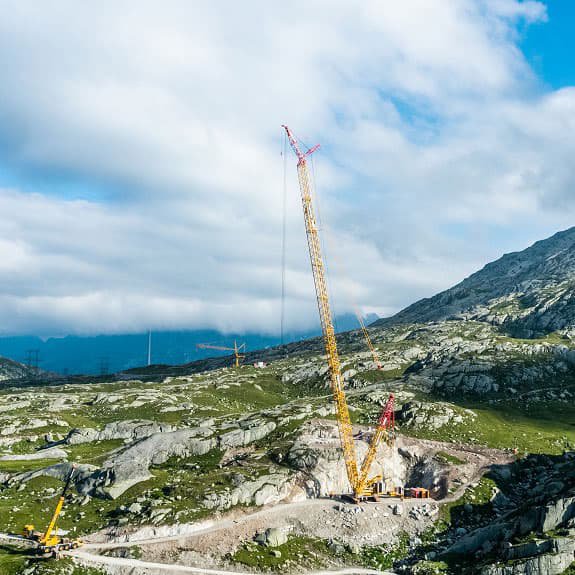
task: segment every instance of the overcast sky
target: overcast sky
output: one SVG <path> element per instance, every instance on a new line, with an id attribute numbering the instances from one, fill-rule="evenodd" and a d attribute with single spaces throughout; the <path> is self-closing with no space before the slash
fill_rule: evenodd
<path id="1" fill-rule="evenodd" d="M 0 0 L 0 333 L 49 335 L 130 332 L 151 329 L 198 328 L 278 332 L 280 322 L 282 205 L 284 169 L 282 123 L 287 123 L 306 144 L 322 144 L 313 161 L 336 313 L 348 311 L 355 301 L 362 311 L 385 315 L 452 285 L 501 254 L 520 249 L 574 223 L 575 89 L 570 38 L 574 13 L 570 2 L 498 0 L 433 0 L 151 1 Z M 295 157 L 287 155 L 287 317 L 289 328 L 308 327 L 317 320 L 295 171 Z"/>

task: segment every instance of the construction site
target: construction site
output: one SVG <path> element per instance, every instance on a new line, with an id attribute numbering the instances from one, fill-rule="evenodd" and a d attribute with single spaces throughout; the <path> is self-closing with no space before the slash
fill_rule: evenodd
<path id="1" fill-rule="evenodd" d="M 394 388 L 368 330 L 360 319 L 364 351 L 356 351 L 351 361 L 370 372 L 373 384 L 345 391 L 350 379 L 349 365 L 343 370 L 333 323 L 308 161 L 319 146 L 304 150 L 286 125 L 282 128 L 295 155 L 310 260 L 323 336 L 323 355 L 312 361 L 331 391 L 331 401 L 323 393 L 324 385 L 308 388 L 309 397 L 302 400 L 301 383 L 292 383 L 298 362 L 287 359 L 269 363 L 256 359 L 253 365 L 282 386 L 296 394 L 268 409 L 243 412 L 233 424 L 226 416 L 198 420 L 195 426 L 162 425 L 147 408 L 146 393 L 139 392 L 135 402 L 122 395 L 136 383 L 98 385 L 103 390 L 87 404 L 117 407 L 134 406 L 134 419 L 108 424 L 93 438 L 100 442 L 123 440 L 126 447 L 113 447 L 100 468 L 89 464 L 91 456 L 6 478 L 6 484 L 25 487 L 42 476 L 60 478 L 64 484 L 45 529 L 33 514 L 21 531 L 3 535 L 9 543 L 22 544 L 40 557 L 58 561 L 67 556 L 77 563 L 117 573 L 178 573 L 182 572 L 229 573 L 253 567 L 256 571 L 274 568 L 316 571 L 319 567 L 350 573 L 380 572 L 393 565 L 393 555 L 422 544 L 422 535 L 439 521 L 439 505 L 455 501 L 476 485 L 487 466 L 511 460 L 507 453 L 494 449 L 469 447 L 404 437 L 396 420 L 396 393 L 403 403 L 414 394 Z M 161 389 L 161 395 L 189 393 L 183 407 L 159 408 L 156 415 L 186 412 L 197 417 L 195 394 L 201 390 L 206 402 L 226 402 L 227 390 L 234 389 L 234 398 L 249 384 L 264 395 L 268 391 L 253 370 L 246 374 L 245 343 L 231 347 L 202 343 L 197 348 L 232 352 L 230 367 L 210 375 L 166 377 L 158 384 L 139 382 L 152 396 Z M 167 463 L 175 484 L 168 483 L 160 490 L 180 512 L 149 501 L 150 492 L 138 493 L 111 513 L 111 525 L 81 536 L 60 528 L 62 517 L 86 516 L 84 509 L 97 506 L 130 495 L 134 485 L 145 484 Z M 190 493 L 180 487 L 179 474 L 190 468 L 197 470 L 197 483 L 206 482 L 201 504 L 209 516 L 187 524 L 186 502 L 195 509 L 199 502 L 186 500 Z M 60 447 L 84 443 L 82 435 L 92 430 L 73 429 L 61 439 L 54 438 L 38 450 L 38 459 L 70 456 Z M 355 404 L 369 405 L 369 418 L 353 422 L 347 393 Z M 208 483 L 216 470 L 225 476 L 224 487 L 211 492 Z M 134 526 L 129 519 L 139 515 L 148 506 L 149 525 L 144 515 Z M 216 450 L 217 454 L 205 470 L 203 460 Z M 359 560 L 371 548 L 373 561 Z M 213 387 L 212 397 L 206 398 L 206 383 Z M 71 392 L 80 391 L 79 386 L 63 386 Z M 2 458 L 16 462 L 19 456 Z"/>
<path id="2" fill-rule="evenodd" d="M 575 575 L 575 65 L 575 2 L 543 0 L 415 0 L 200 2 L 191 0 L 103 2 L 0 0 L 0 575 Z"/>
<path id="3" fill-rule="evenodd" d="M 515 417 L 495 419 L 484 402 L 470 408 L 435 392 L 422 362 L 463 340 L 460 333 L 491 345 L 487 329 L 470 322 L 455 334 L 450 323 L 431 326 L 365 327 L 336 337 L 314 202 L 313 183 L 307 161 L 319 146 L 304 149 L 287 126 L 283 126 L 287 143 L 294 152 L 322 338 L 264 350 L 247 351 L 245 344 L 198 343 L 200 349 L 231 352 L 221 358 L 173 367 L 165 374 L 156 365 L 89 384 L 72 380 L 44 387 L 37 382 L 30 388 L 6 387 L 0 396 L 0 415 L 5 423 L 0 438 L 0 512 L 3 524 L 0 542 L 9 553 L 4 573 L 19 573 L 9 565 L 25 565 L 27 574 L 59 573 L 59 564 L 71 573 L 144 574 L 201 573 L 221 575 L 275 571 L 294 573 L 474 573 L 475 563 L 489 561 L 500 547 L 480 535 L 491 523 L 516 512 L 525 497 L 513 485 L 515 473 L 523 474 L 517 457 L 548 440 L 547 453 L 565 453 L 572 432 L 558 443 L 555 430 L 547 435 L 532 420 L 519 437 Z M 480 381 L 471 367 L 457 372 L 459 380 Z M 524 544 L 510 536 L 509 548 Z M 556 494 L 570 488 L 561 483 Z"/>

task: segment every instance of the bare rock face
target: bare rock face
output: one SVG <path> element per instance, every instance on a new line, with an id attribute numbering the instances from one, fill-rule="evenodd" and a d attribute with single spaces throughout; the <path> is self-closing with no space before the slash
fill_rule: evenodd
<path id="1" fill-rule="evenodd" d="M 480 570 L 482 575 L 559 575 L 575 560 L 575 495 L 573 491 L 573 463 L 571 454 L 565 454 L 561 460 L 554 461 L 543 456 L 524 461 L 521 467 L 514 470 L 515 475 L 498 473 L 498 477 L 512 486 L 509 496 L 516 499 L 509 512 L 485 526 L 469 531 L 463 530 L 463 536 L 445 549 L 445 555 L 473 556 L 479 559 L 487 557 L 490 563 Z"/>
<path id="2" fill-rule="evenodd" d="M 12 476 L 8 479 L 9 484 L 24 484 L 34 478 L 43 476 L 52 477 L 61 481 L 65 482 L 69 475 L 73 464 L 67 462 L 63 462 L 37 470 L 19 474 Z M 74 481 L 77 487 L 78 487 L 97 470 L 97 467 L 89 464 L 78 464 L 74 476 Z"/>
<path id="3" fill-rule="evenodd" d="M 0 357 L 0 382 L 5 381 L 22 378 L 31 377 L 36 374 L 31 368 L 15 361 L 4 357 Z"/>
<path id="4" fill-rule="evenodd" d="M 302 426 L 300 435 L 281 462 L 295 470 L 304 472 L 305 486 L 308 497 L 317 497 L 326 496 L 332 493 L 345 493 L 351 491 L 340 446 L 337 426 L 336 422 L 312 420 Z M 410 480 L 416 480 L 418 485 L 434 490 L 441 479 L 441 470 L 423 450 L 406 445 L 402 438 L 398 438 L 392 446 L 385 443 L 380 444 L 377 455 L 370 471 L 370 478 L 378 476 L 385 481 L 390 488 L 397 485 L 409 484 Z M 365 433 L 364 438 L 355 442 L 357 459 L 360 464 L 366 454 L 371 437 L 370 433 Z"/>
<path id="5" fill-rule="evenodd" d="M 232 490 L 227 490 L 217 493 L 212 493 L 207 495 L 203 503 L 206 508 L 213 509 L 224 510 L 239 504 L 260 506 L 277 503 L 289 497 L 295 484 L 291 474 L 286 470 L 281 468 L 271 473 L 263 476 L 251 481 L 246 481 Z"/>
<path id="6" fill-rule="evenodd" d="M 0 406 L 0 413 L 4 413 L 12 411 L 29 407 L 31 403 L 28 399 L 23 401 L 13 401 L 9 403 Z"/>
<path id="7" fill-rule="evenodd" d="M 33 418 L 28 419 L 28 418 L 19 419 L 11 418 L 9 424 L 3 426 L 0 430 L 0 436 L 7 436 L 18 435 L 25 431 L 51 426 L 68 427 L 68 425 L 65 421 L 54 418 L 43 419 Z"/>
<path id="8" fill-rule="evenodd" d="M 312 449 L 306 445 L 299 445 L 292 447 L 286 456 L 285 463 L 290 467 L 299 471 L 308 471 L 314 469 L 318 464 L 320 455 L 317 450 Z"/>
<path id="9" fill-rule="evenodd" d="M 246 446 L 265 437 L 277 428 L 275 421 L 252 416 L 247 416 L 228 424 L 224 433 L 216 434 L 212 426 L 177 430 L 171 425 L 142 420 L 117 421 L 108 424 L 100 431 L 88 428 L 74 429 L 69 433 L 64 442 L 69 445 L 74 445 L 106 440 L 123 439 L 129 444 L 112 452 L 101 468 L 90 466 L 81 466 L 75 481 L 79 493 L 83 495 L 116 498 L 135 484 L 148 480 L 151 476 L 150 466 L 163 464 L 171 457 L 184 458 L 203 455 L 216 448 L 227 450 Z M 261 478 L 252 485 L 246 484 L 241 486 L 224 501 L 212 501 L 212 507 L 225 508 L 238 502 L 260 505 L 281 500 L 286 497 L 292 487 L 281 473 Z M 67 464 L 46 467 L 33 473 L 12 476 L 9 481 L 24 483 L 33 477 L 45 475 L 65 480 L 69 469 Z M 55 447 L 49 450 L 28 456 L 24 458 L 55 456 L 67 458 L 66 452 Z M 213 419 L 209 423 L 213 426 Z"/>
<path id="10" fill-rule="evenodd" d="M 305 364 L 292 372 L 283 376 L 281 380 L 285 383 L 305 383 L 307 384 L 311 381 L 321 382 L 322 386 L 326 384 L 329 370 L 328 366 L 323 363 L 314 362 Z"/>
<path id="11" fill-rule="evenodd" d="M 90 428 L 75 428 L 70 431 L 65 441 L 68 445 L 74 445 L 99 441 L 121 439 L 135 441 L 159 433 L 171 432 L 177 429 L 173 426 L 168 424 L 144 420 L 127 420 L 125 421 L 116 421 L 108 424 L 100 431 Z"/>
<path id="12" fill-rule="evenodd" d="M 481 575 L 561 575 L 575 560 L 575 538 L 568 537 L 548 540 L 540 543 L 535 541 L 512 547 L 509 560 L 513 560 L 513 564 L 497 564 L 484 567 L 481 571 Z M 517 552 L 524 553 L 530 557 L 521 560 L 516 557 Z M 523 548 L 518 551 L 517 547 Z"/>
<path id="13" fill-rule="evenodd" d="M 575 276 L 575 228 L 571 228 L 539 242 L 520 252 L 508 254 L 489 264 L 457 285 L 432 297 L 421 300 L 403 310 L 391 318 L 377 321 L 375 325 L 384 325 L 420 323 L 450 319 L 471 319 L 499 325 L 516 337 L 537 337 L 556 330 L 573 327 L 575 323 L 575 299 L 572 292 L 572 283 Z"/>
<path id="14" fill-rule="evenodd" d="M 165 433 L 156 433 L 128 447 L 122 451 L 114 455 L 104 463 L 103 468 L 96 479 L 104 479 L 104 485 L 96 485 L 102 481 L 96 481 L 86 490 L 90 492 L 95 488 L 96 492 L 112 498 L 118 497 L 128 489 L 139 482 L 145 481 L 152 476 L 149 470 L 150 465 L 159 465 L 166 462 L 171 456 L 186 457 L 205 454 L 217 446 L 217 439 L 212 436 L 212 431 L 204 428 L 196 428 L 189 430 L 182 430 Z"/>
<path id="15" fill-rule="evenodd" d="M 564 524 L 569 520 L 575 517 L 575 496 L 559 499 L 545 506 L 542 511 L 540 520 L 539 531 L 546 532 L 556 528 L 559 524 Z"/>
<path id="16" fill-rule="evenodd" d="M 243 428 L 235 429 L 220 436 L 219 442 L 221 449 L 244 446 L 264 438 L 276 428 L 276 423 L 272 421 L 262 422 L 264 421 L 251 421 L 249 425 Z"/>
<path id="17" fill-rule="evenodd" d="M 411 401 L 403 405 L 398 415 L 398 420 L 403 425 L 407 427 L 424 427 L 427 429 L 436 430 L 448 425 L 452 425 L 455 423 L 463 423 L 466 417 L 471 418 L 475 417 L 474 413 L 468 410 L 456 410 L 447 404 L 433 404 Z"/>
<path id="18" fill-rule="evenodd" d="M 532 507 L 524 512 L 519 519 L 517 530 L 522 535 L 526 534 L 533 531 L 543 533 L 554 529 L 558 526 L 564 524 L 575 516 L 575 497 L 561 497 L 556 500 L 546 504 Z"/>
<path id="19" fill-rule="evenodd" d="M 65 451 L 56 447 L 46 449 L 27 454 L 13 454 L 0 457 L 0 461 L 7 461 L 11 460 L 14 461 L 18 460 L 23 461 L 47 459 L 67 459 L 68 455 Z"/>

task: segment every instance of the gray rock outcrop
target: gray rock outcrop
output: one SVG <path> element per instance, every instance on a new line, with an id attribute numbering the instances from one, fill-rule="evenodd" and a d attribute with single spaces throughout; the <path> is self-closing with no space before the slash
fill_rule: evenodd
<path id="1" fill-rule="evenodd" d="M 276 428 L 276 423 L 273 421 L 268 421 L 266 422 L 258 420 L 254 421 L 253 420 L 248 422 L 248 424 L 223 434 L 220 436 L 219 441 L 220 447 L 223 449 L 234 447 L 244 446 L 264 438 Z"/>
<path id="2" fill-rule="evenodd" d="M 260 506 L 277 503 L 287 498 L 290 494 L 294 486 L 291 476 L 286 470 L 279 469 L 273 473 L 267 474 L 253 480 L 243 482 L 242 484 L 231 490 L 208 494 L 204 500 L 203 505 L 207 508 L 211 509 L 226 510 L 238 504 Z"/>
<path id="3" fill-rule="evenodd" d="M 481 570 L 481 575 L 561 575 L 575 560 L 575 538 L 558 538 L 539 542 L 533 542 L 519 546 L 526 548 L 519 550 L 513 547 L 509 550 L 508 563 L 488 565 Z M 531 556 L 526 559 L 517 559 L 514 553 L 519 553 L 522 558 L 524 553 Z"/>
<path id="4" fill-rule="evenodd" d="M 152 435 L 158 433 L 164 433 L 174 431 L 175 427 L 168 424 L 144 420 L 126 420 L 122 421 L 115 421 L 107 424 L 101 431 L 90 428 L 75 428 L 71 430 L 65 440 L 68 445 L 76 445 L 86 443 L 91 443 L 96 441 L 115 440 L 120 439 L 124 440 L 135 441 Z"/>
<path id="5" fill-rule="evenodd" d="M 86 481 L 81 489 L 82 493 L 90 494 L 94 492 L 113 498 L 117 497 L 134 485 L 148 479 L 152 476 L 149 470 L 150 466 L 164 464 L 171 456 L 186 457 L 205 454 L 218 445 L 216 437 L 212 437 L 212 431 L 204 428 L 196 428 L 189 430 L 182 430 L 165 433 L 156 433 L 134 444 L 115 454 L 103 463 L 103 468 L 92 477 L 93 481 Z"/>

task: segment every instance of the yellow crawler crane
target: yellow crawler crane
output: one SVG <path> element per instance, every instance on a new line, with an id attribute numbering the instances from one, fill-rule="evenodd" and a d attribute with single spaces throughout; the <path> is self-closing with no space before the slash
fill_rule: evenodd
<path id="1" fill-rule="evenodd" d="M 61 514 L 63 506 L 65 502 L 65 497 L 70 485 L 76 469 L 74 464 L 71 469 L 49 525 L 44 533 L 36 531 L 34 525 L 30 524 L 24 527 L 24 537 L 37 543 L 37 551 L 41 554 L 51 554 L 56 557 L 61 550 L 68 550 L 77 548 L 82 545 L 81 539 L 70 539 L 66 537 L 60 537 L 57 533 L 57 522 Z"/>
<path id="2" fill-rule="evenodd" d="M 306 158 L 318 149 L 319 144 L 303 152 L 300 148 L 299 144 L 289 128 L 283 124 L 289 143 L 298 159 L 297 170 L 310 258 L 325 348 L 328 361 L 331 387 L 336 408 L 336 416 L 348 479 L 352 490 L 352 497 L 356 502 L 373 494 L 373 484 L 381 478 L 368 478 L 369 469 L 377 448 L 377 442 L 381 441 L 386 432 L 376 432 L 373 437 L 367 454 L 360 471 L 358 469 L 352 426 L 341 374 L 341 367 L 333 324 L 321 246 L 312 199 L 312 186 Z"/>
<path id="3" fill-rule="evenodd" d="M 364 486 L 368 488 L 368 495 L 372 494 L 371 486 L 377 481 L 379 481 L 383 478 L 380 476 L 368 480 L 369 471 L 376 455 L 378 445 L 384 440 L 391 441 L 393 438 L 395 423 L 394 409 L 395 403 L 395 398 L 393 394 L 390 394 L 388 400 L 383 409 L 379 418 L 378 423 L 361 466 L 359 477 L 359 485 Z"/>

